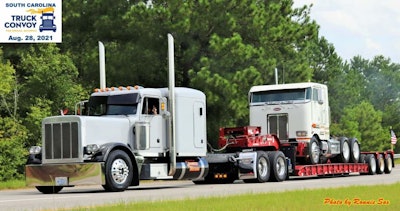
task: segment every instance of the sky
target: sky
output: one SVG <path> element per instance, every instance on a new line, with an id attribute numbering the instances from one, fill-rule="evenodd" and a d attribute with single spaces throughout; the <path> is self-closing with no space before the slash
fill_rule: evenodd
<path id="1" fill-rule="evenodd" d="M 305 5 L 313 4 L 310 15 L 317 23 L 320 27 L 319 31 L 319 35 L 325 37 L 329 43 L 333 44 L 338 55 L 343 59 L 349 61 L 353 57 L 358 55 L 365 59 L 371 60 L 378 55 L 382 55 L 386 58 L 390 58 L 391 62 L 400 64 L 400 0 L 293 0 L 296 8 Z"/>

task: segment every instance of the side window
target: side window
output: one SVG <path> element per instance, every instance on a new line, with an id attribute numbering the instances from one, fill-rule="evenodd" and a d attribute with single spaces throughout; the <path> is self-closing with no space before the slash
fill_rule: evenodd
<path id="1" fill-rule="evenodd" d="M 319 99 L 319 91 L 318 90 L 320 89 L 313 89 L 313 95 L 312 100 L 314 101 L 318 101 Z"/>
<path id="2" fill-rule="evenodd" d="M 155 115 L 159 114 L 160 99 L 156 98 L 145 97 L 143 103 L 142 114 Z"/>

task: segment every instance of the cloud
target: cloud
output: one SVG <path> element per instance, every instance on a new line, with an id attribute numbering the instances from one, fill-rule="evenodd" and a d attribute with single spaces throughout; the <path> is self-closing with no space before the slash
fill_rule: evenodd
<path id="1" fill-rule="evenodd" d="M 359 55 L 367 59 L 371 59 L 377 55 L 381 55 L 391 58 L 393 62 L 400 63 L 400 1 L 394 0 L 301 0 L 294 0 L 294 7 L 299 7 L 305 4 L 308 5 L 313 4 L 310 15 L 320 26 L 320 35 L 324 37 L 335 46 L 336 51 L 343 59 L 348 60 L 354 56 Z"/>

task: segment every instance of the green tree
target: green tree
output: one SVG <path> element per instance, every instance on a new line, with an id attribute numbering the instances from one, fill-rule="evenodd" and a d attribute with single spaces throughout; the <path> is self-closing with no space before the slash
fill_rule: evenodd
<path id="1" fill-rule="evenodd" d="M 1 96 L 0 111 L 1 114 L 0 121 L 0 181 L 5 181 L 10 179 L 21 178 L 23 174 L 23 165 L 26 160 L 27 151 L 25 145 L 27 137 L 27 132 L 25 128 L 18 119 L 19 115 L 17 115 L 17 95 L 14 94 L 16 89 L 15 76 L 15 69 L 11 66 L 10 61 L 4 61 L 2 51 L 0 48 L 0 77 L 1 81 L 0 86 L 0 98 Z"/>
<path id="2" fill-rule="evenodd" d="M 27 160 L 28 151 L 25 147 L 25 143 L 27 138 L 27 131 L 23 125 L 19 122 L 12 118 L 8 117 L 2 117 L 0 120 L 0 177 L 0 181 L 4 181 L 12 179 L 22 179 L 24 170 L 23 166 Z"/>
<path id="3" fill-rule="evenodd" d="M 60 110 L 68 109 L 70 114 L 74 113 L 75 104 L 81 100 L 87 98 L 87 92 L 83 90 L 82 86 L 77 83 L 78 72 L 68 55 L 60 53 L 56 45 L 52 44 L 40 44 L 30 47 L 29 51 L 22 56 L 21 64 L 21 68 L 26 73 L 25 80 L 21 94 L 22 98 L 26 99 L 21 103 L 22 108 L 25 113 L 23 117 L 25 118 L 24 124 L 29 128 L 29 145 L 40 143 L 41 119 L 47 116 L 54 115 L 60 115 Z"/>
<path id="4" fill-rule="evenodd" d="M 337 136 L 357 137 L 361 144 L 361 149 L 364 151 L 372 151 L 390 149 L 390 136 L 388 132 L 382 128 L 381 121 L 382 123 L 382 112 L 375 110 L 372 104 L 366 101 L 363 101 L 358 105 L 351 107 L 346 107 L 342 118 L 340 122 L 340 127 L 343 131 L 332 131 L 332 133 L 337 132 Z"/>

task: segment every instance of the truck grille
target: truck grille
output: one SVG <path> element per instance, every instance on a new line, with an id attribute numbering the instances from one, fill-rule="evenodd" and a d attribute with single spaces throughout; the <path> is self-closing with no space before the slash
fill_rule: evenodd
<path id="1" fill-rule="evenodd" d="M 270 134 L 276 134 L 280 140 L 288 140 L 288 115 L 286 114 L 276 114 L 272 115 L 268 115 L 268 121 L 267 119 L 268 125 L 268 129 Z"/>
<path id="2" fill-rule="evenodd" d="M 45 124 L 44 127 L 45 132 L 44 137 L 44 157 L 46 160 L 65 159 L 79 159 L 79 153 L 78 130 L 78 122 L 64 122 L 62 123 L 53 123 Z"/>

